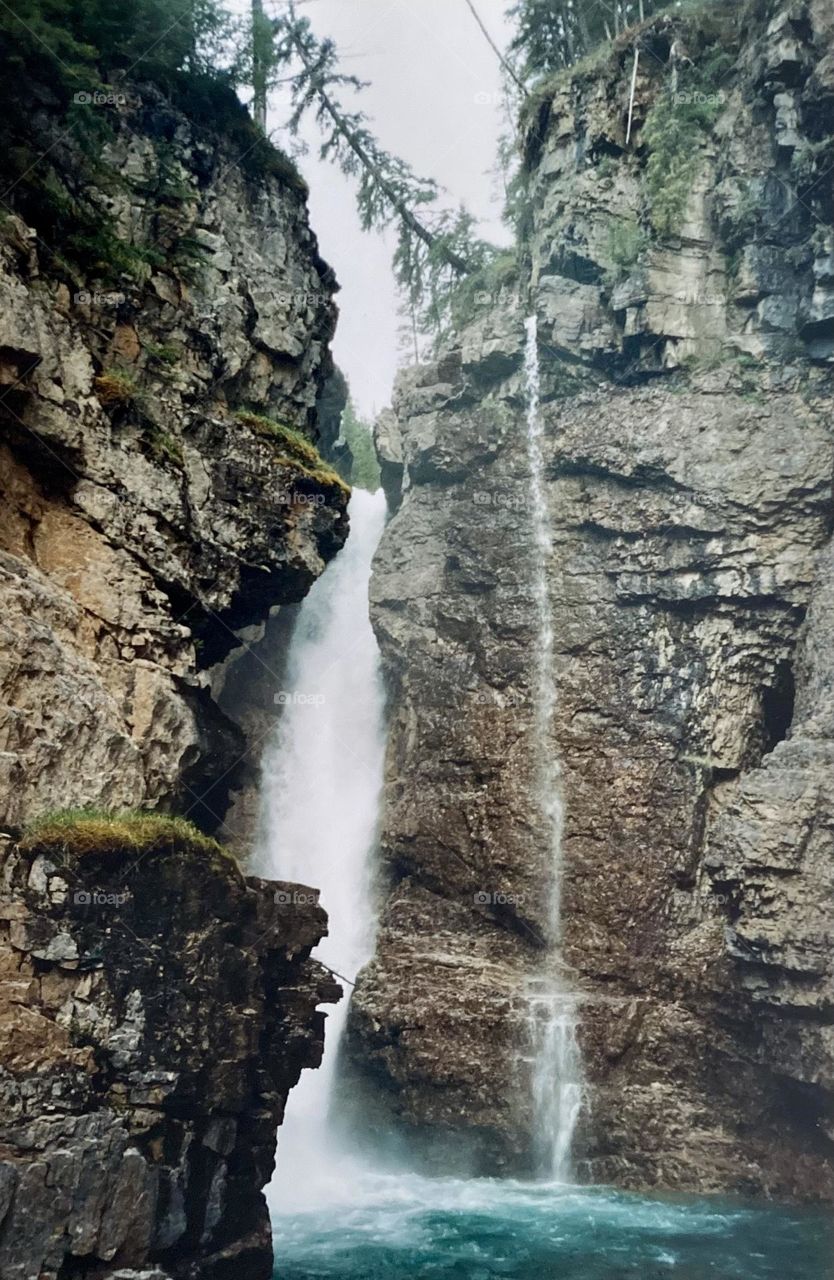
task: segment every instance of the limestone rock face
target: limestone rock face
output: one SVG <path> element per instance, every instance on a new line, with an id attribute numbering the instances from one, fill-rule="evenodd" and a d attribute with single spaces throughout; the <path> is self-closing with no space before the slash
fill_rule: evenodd
<path id="1" fill-rule="evenodd" d="M 239 730 L 213 707 L 204 672 L 238 645 L 236 631 L 265 619 L 272 606 L 301 599 L 347 535 L 346 490 L 291 462 L 267 427 L 235 413 L 244 408 L 314 436 L 318 398 L 333 367 L 327 344 L 335 327 L 334 276 L 319 256 L 301 188 L 274 176 L 246 174 L 228 144 L 207 138 L 146 86 L 124 106 L 103 160 L 121 179 L 104 202 L 126 242 L 155 263 L 143 279 L 128 277 L 118 290 L 87 279 L 71 290 L 55 277 L 54 259 L 17 216 L 0 228 L 0 427 L 0 597 L 5 631 L 0 679 L 0 792 L 4 821 L 17 825 L 45 810 L 74 805 L 176 804 L 214 828 L 220 824 L 243 744 Z M 74 159 L 58 129 L 55 154 L 69 167 Z"/>
<path id="2" fill-rule="evenodd" d="M 663 44 L 680 19 L 653 20 L 645 40 L 658 42 L 639 92 L 635 149 L 623 150 L 631 45 L 546 100 L 531 136 L 532 232 L 522 299 L 478 316 L 436 360 L 402 378 L 394 402 L 404 475 L 401 505 L 383 537 L 372 582 L 372 612 L 389 679 L 392 720 L 381 844 L 389 883 L 375 957 L 359 981 L 351 1013 L 350 1060 L 386 1099 L 372 1122 L 402 1131 L 431 1163 L 448 1166 L 451 1152 L 479 1171 L 529 1169 L 531 1124 L 525 980 L 540 958 L 554 872 L 546 833 L 533 803 L 536 615 L 522 370 L 525 314 L 538 313 L 548 507 L 554 536 L 549 572 L 558 699 L 552 735 L 565 807 L 562 883 L 565 983 L 578 993 L 587 1103 L 575 1146 L 581 1176 L 622 1185 L 833 1197 L 832 945 L 831 507 L 834 458 L 828 340 L 803 320 L 815 277 L 825 278 L 814 205 L 781 220 L 765 201 L 765 223 L 732 248 L 721 231 L 726 186 L 766 178 L 786 149 L 816 137 L 816 108 L 831 37 L 823 7 L 786 5 L 793 17 L 752 28 L 752 53 L 725 81 L 720 157 L 705 146 L 678 237 L 653 236 L 638 270 L 618 282 L 605 227 L 612 212 L 642 208 L 640 128 L 663 81 Z M 715 300 L 670 297 L 693 280 Z M 786 117 L 783 90 L 797 109 Z"/>
<path id="3" fill-rule="evenodd" d="M 325 931 L 325 916 L 310 893 L 243 876 L 230 858 L 177 841 L 144 853 L 73 856 L 57 846 L 17 848 L 3 840 L 0 903 L 0 965 L 3 974 L 0 1151 L 0 1273 L 9 1280 L 50 1280 L 95 1275 L 115 1280 L 242 1276 L 266 1280 L 272 1275 L 271 1233 L 262 1187 L 268 1181 L 287 1095 L 303 1068 L 319 1065 L 325 1017 L 316 1004 L 339 999 L 340 989 L 309 953 Z"/>
<path id="4" fill-rule="evenodd" d="M 328 346 L 335 323 L 335 282 L 310 231 L 303 188 L 289 165 L 247 172 L 233 143 L 190 122 L 149 86 L 127 92 L 96 174 L 116 175 L 96 192 L 135 268 L 120 281 L 74 277 L 17 214 L 2 219 L 0 234 L 0 821 L 11 834 L 48 811 L 80 807 L 171 809 L 243 846 L 249 829 L 225 826 L 233 792 L 245 811 L 262 726 L 238 723 L 216 698 L 217 673 L 246 663 L 245 638 L 263 630 L 274 611 L 301 599 L 347 536 L 347 489 L 299 437 L 331 436 L 340 407 Z M 316 1006 L 339 991 L 308 955 L 326 929 L 323 911 L 274 901 L 275 886 L 243 877 L 229 858 L 165 844 L 139 857 L 86 855 L 82 865 L 57 850 L 12 844 L 4 833 L 0 903 L 0 1094 L 0 1276 L 13 1280 L 266 1280 L 272 1273 L 271 1239 L 264 1196 L 288 1090 L 321 1057 L 324 1019 Z M 38 110 L 38 148 L 65 174 L 85 164 L 67 130 Z"/>

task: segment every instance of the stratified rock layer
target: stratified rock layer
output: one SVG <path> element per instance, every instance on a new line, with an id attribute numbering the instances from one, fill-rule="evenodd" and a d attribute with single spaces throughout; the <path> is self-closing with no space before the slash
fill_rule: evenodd
<path id="1" fill-rule="evenodd" d="M 272 1273 L 271 1233 L 262 1187 L 269 1179 L 286 1098 L 303 1068 L 319 1065 L 325 1018 L 315 1005 L 339 998 L 340 988 L 308 954 L 326 930 L 326 918 L 310 893 L 243 876 L 230 858 L 176 838 L 142 851 L 74 854 L 70 845 L 3 842 L 0 905 L 0 965 L 4 981 L 0 1007 L 2 1120 L 0 1124 L 0 1269 L 5 1280 L 119 1276 L 129 1268 L 179 1278 L 268 1280 Z"/>
<path id="2" fill-rule="evenodd" d="M 309 434 L 316 432 L 316 399 L 333 366 L 327 346 L 335 324 L 333 272 L 320 259 L 299 182 L 244 173 L 231 146 L 198 130 L 147 86 L 122 109 L 101 164 L 119 178 L 100 198 L 126 243 L 156 263 L 143 282 L 128 277 L 118 289 L 85 279 L 73 289 L 57 278 L 52 253 L 16 216 L 0 226 L 0 486 L 0 590 L 4 635 L 0 690 L 0 813 L 11 824 L 66 805 L 175 805 L 215 828 L 222 820 L 230 787 L 241 785 L 242 737 L 210 701 L 201 673 L 238 645 L 236 630 L 264 620 L 272 606 L 301 599 L 347 535 L 345 488 L 292 461 L 268 426 L 234 412 L 247 409 Z M 82 163 L 55 122 L 55 154 L 68 166 Z"/>
<path id="3" fill-rule="evenodd" d="M 390 682 L 392 722 L 382 840 L 388 883 L 376 956 L 358 984 L 351 1021 L 351 1060 L 387 1101 L 376 1122 L 404 1130 L 437 1166 L 456 1157 L 480 1170 L 529 1169 L 532 1123 L 525 979 L 540 963 L 553 869 L 533 795 L 536 616 L 522 374 L 525 311 L 538 311 L 548 505 L 555 539 L 549 570 L 558 696 L 551 748 L 561 761 L 565 807 L 563 909 L 565 982 L 578 993 L 588 1101 L 575 1146 L 581 1176 L 623 1185 L 834 1196 L 832 1031 L 831 620 L 832 405 L 825 324 L 809 321 L 809 306 L 823 307 L 830 239 L 817 225 L 830 197 L 830 175 L 817 204 L 790 185 L 790 153 L 819 145 L 819 103 L 830 94 L 831 15 L 822 4 L 751 7 L 745 56 L 724 75 L 721 105 L 674 239 L 647 233 L 630 292 L 609 246 L 611 217 L 646 220 L 641 124 L 666 82 L 674 40 L 695 59 L 710 54 L 705 33 L 668 14 L 645 27 L 633 149 L 624 150 L 632 46 L 625 36 L 611 58 L 543 96 L 531 133 L 530 298 L 498 297 L 437 360 L 402 379 L 384 438 L 405 477 L 401 506 L 383 538 L 372 586 L 372 610 Z M 785 187 L 784 207 L 763 199 L 757 224 L 724 233 L 727 191 Z M 782 129 L 786 95 L 796 107 L 791 138 Z"/>

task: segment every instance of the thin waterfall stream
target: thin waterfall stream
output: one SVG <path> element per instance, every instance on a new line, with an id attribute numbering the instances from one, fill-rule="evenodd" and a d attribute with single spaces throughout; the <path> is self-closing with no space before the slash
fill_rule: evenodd
<path id="1" fill-rule="evenodd" d="M 533 1083 L 534 1154 L 536 1173 L 562 1183 L 570 1181 L 572 1141 L 583 1103 L 581 1056 L 577 1040 L 577 1003 L 575 994 L 565 988 L 562 979 L 562 853 L 563 809 L 560 766 L 550 738 L 557 697 L 554 669 L 554 632 L 548 575 L 553 543 L 546 489 L 537 320 L 534 314 L 525 321 L 526 336 L 524 378 L 526 405 L 526 444 L 529 473 L 531 529 L 533 545 L 532 584 L 536 610 L 537 636 L 534 696 L 535 801 L 542 815 L 551 872 L 548 909 L 549 946 L 544 972 L 529 979 L 527 992 Z"/>

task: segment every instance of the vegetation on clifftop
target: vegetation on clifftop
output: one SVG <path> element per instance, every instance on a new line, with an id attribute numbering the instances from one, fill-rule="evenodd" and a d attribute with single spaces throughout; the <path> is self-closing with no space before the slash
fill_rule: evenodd
<path id="1" fill-rule="evenodd" d="M 612 39 L 623 30 L 651 16 L 670 0 L 616 0 L 612 3 L 601 4 L 596 0 L 516 0 L 509 12 L 516 24 L 516 33 L 510 47 L 512 53 L 521 59 L 523 75 L 528 78 L 540 76 L 575 65 L 601 44 Z"/>
<path id="2" fill-rule="evenodd" d="M 733 63 L 732 55 L 724 50 L 716 50 L 700 67 L 684 68 L 675 89 L 670 85 L 656 98 L 643 127 L 641 140 L 649 153 L 645 171 L 645 187 L 649 199 L 652 225 L 661 237 L 673 234 L 678 228 L 701 161 L 702 146 L 721 112 L 726 97 L 720 88 L 723 75 Z"/>
<path id="3" fill-rule="evenodd" d="M 173 264 L 186 279 L 193 268 L 189 246 L 184 242 L 164 247 L 129 243 L 110 218 L 108 197 L 133 181 L 105 161 L 105 148 L 121 128 L 130 130 L 133 113 L 153 108 L 157 116 L 164 100 L 187 117 L 193 130 L 223 139 L 249 177 L 273 176 L 296 190 L 307 191 L 294 165 L 256 127 L 235 92 L 238 41 L 234 23 L 217 0 L 133 0 L 127 7 L 110 0 L 18 0 L 14 6 L 0 5 L 0 106 L 4 122 L 4 145 L 0 159 L 0 216 L 18 212 L 38 234 L 38 252 L 48 272 L 76 284 L 90 277 L 112 286 L 127 278 L 143 281 L 153 268 Z M 153 193 L 158 204 L 176 206 L 195 192 L 163 190 Z M 160 175 L 164 169 L 164 139 L 160 137 Z"/>
<path id="4" fill-rule="evenodd" d="M 231 854 L 215 840 L 205 835 L 193 824 L 184 818 L 140 810 L 107 811 L 88 808 L 48 812 L 28 826 L 20 842 L 21 849 L 53 850 L 66 857 L 83 857 L 88 855 L 111 854 L 135 855 L 166 848 L 187 849 L 231 859 Z"/>
<path id="5" fill-rule="evenodd" d="M 350 488 L 336 471 L 325 462 L 313 443 L 298 431 L 255 412 L 244 410 L 235 413 L 235 419 L 275 445 L 278 459 L 326 489 L 338 489 L 349 495 Z"/>
<path id="6" fill-rule="evenodd" d="M 342 412 L 340 438 L 347 445 L 352 461 L 350 472 L 350 483 L 354 486 L 374 493 L 380 487 L 381 481 L 380 467 L 373 441 L 373 433 L 370 424 L 360 417 L 350 396 Z"/>

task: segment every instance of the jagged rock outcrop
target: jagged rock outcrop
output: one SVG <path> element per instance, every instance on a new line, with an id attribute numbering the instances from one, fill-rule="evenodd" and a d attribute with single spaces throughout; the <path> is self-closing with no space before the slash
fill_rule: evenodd
<path id="1" fill-rule="evenodd" d="M 349 1047 L 354 1068 L 386 1101 L 374 1121 L 404 1130 L 435 1164 L 458 1158 L 481 1170 L 529 1169 L 531 1116 L 525 979 L 540 963 L 552 874 L 547 835 L 533 805 L 536 614 L 522 369 L 525 313 L 538 313 L 548 505 L 555 538 L 549 571 L 558 697 L 553 733 L 565 802 L 563 912 L 565 981 L 578 993 L 588 1101 L 575 1148 L 583 1177 L 626 1185 L 834 1197 L 832 1031 L 830 634 L 832 471 L 830 272 L 831 175 L 813 168 L 830 132 L 832 17 L 825 4 L 748 5 L 745 43 L 722 69 L 712 126 L 701 133 L 675 231 L 658 231 L 646 128 L 670 89 L 672 44 L 679 39 L 700 75 L 720 44 L 733 51 L 733 14 L 655 18 L 643 28 L 633 146 L 624 146 L 634 36 L 624 35 L 610 56 L 542 91 L 528 134 L 530 222 L 516 297 L 504 286 L 436 360 L 401 379 L 393 408 L 405 479 L 401 507 L 387 529 L 375 566 L 371 605 L 391 688 L 391 727 L 382 846 L 388 883 L 376 953 L 354 995 Z M 619 227 L 635 231 L 624 253 Z"/>
<path id="2" fill-rule="evenodd" d="M 272 606 L 300 599 L 347 536 L 346 491 L 333 474 L 299 464 L 258 415 L 311 434 L 316 428 L 316 402 L 332 368 L 327 345 L 335 325 L 334 281 L 309 228 L 304 192 L 297 177 L 247 173 L 232 145 L 195 127 L 150 86 L 127 95 L 101 165 L 119 177 L 100 199 L 123 241 L 152 265 L 115 287 L 58 274 L 52 250 L 15 215 L 0 226 L 0 423 L 2 606 L 4 624 L 0 790 L 5 821 L 19 823 L 47 809 L 73 804 L 180 806 L 215 828 L 221 822 L 230 786 L 241 784 L 242 738 L 209 698 L 203 671 L 237 646 L 236 630 L 263 620 Z M 54 152 L 66 167 L 82 163 L 56 122 Z"/>
<path id="3" fill-rule="evenodd" d="M 0 899 L 0 965 L 3 975 L 0 1064 L 0 1271 L 7 1280 L 132 1276 L 211 1280 L 234 1275 L 266 1280 L 272 1275 L 272 1239 L 262 1187 L 269 1179 L 286 1098 L 303 1068 L 318 1066 L 323 1048 L 324 1015 L 316 1004 L 339 999 L 340 989 L 309 953 L 325 931 L 326 917 L 311 893 L 245 876 L 218 846 L 167 836 L 143 850 L 73 851 L 72 841 L 30 839 L 21 847 L 3 839 Z"/>

